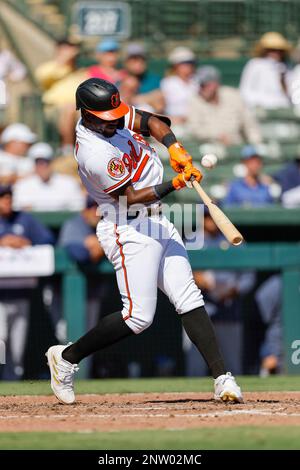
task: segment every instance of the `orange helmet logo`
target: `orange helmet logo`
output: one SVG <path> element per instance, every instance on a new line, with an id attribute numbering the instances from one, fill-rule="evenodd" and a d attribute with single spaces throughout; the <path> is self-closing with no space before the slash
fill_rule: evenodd
<path id="1" fill-rule="evenodd" d="M 119 93 L 118 93 L 111 95 L 111 103 L 113 107 L 113 108 L 117 108 L 120 104 L 120 98 Z"/>

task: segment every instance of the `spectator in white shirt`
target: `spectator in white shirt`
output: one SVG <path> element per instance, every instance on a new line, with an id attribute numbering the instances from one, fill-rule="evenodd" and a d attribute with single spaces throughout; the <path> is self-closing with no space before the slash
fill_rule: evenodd
<path id="1" fill-rule="evenodd" d="M 167 115 L 171 117 L 173 126 L 175 125 L 179 125 L 179 130 L 186 121 L 188 108 L 188 103 L 192 95 L 197 92 L 197 84 L 195 80 L 195 69 L 196 59 L 193 51 L 185 47 L 176 47 L 170 54 L 168 59 L 172 68 L 171 75 L 165 78 L 161 82 L 161 88 L 165 101 L 165 111 Z"/>
<path id="2" fill-rule="evenodd" d="M 0 52 L 0 79 L 3 80 L 7 79 L 14 81 L 21 81 L 26 75 L 26 68 L 24 64 L 17 59 L 15 57 L 9 50 L 3 49 Z"/>
<path id="3" fill-rule="evenodd" d="M 212 66 L 203 66 L 198 69 L 197 75 L 199 86 L 198 93 L 192 96 L 188 103 L 188 110 L 187 127 L 190 135 L 198 141 L 219 143 L 226 146 L 233 145 L 240 145 L 246 141 L 253 144 L 257 144 L 261 142 L 262 137 L 256 121 L 251 111 L 247 108 L 242 100 L 238 89 L 221 85 L 221 78 L 218 69 Z"/>
<path id="4" fill-rule="evenodd" d="M 8 99 L 6 90 L 7 80 L 14 82 L 20 81 L 24 79 L 27 73 L 25 65 L 17 59 L 15 57 L 9 50 L 5 49 L 0 50 L 0 109 L 6 107 Z"/>
<path id="5" fill-rule="evenodd" d="M 23 179 L 16 184 L 14 190 L 14 207 L 17 209 L 37 211 L 80 211 L 84 206 L 85 199 L 78 182 L 70 176 L 54 173 L 51 167 L 51 162 L 53 158 L 53 149 L 46 143 L 41 142 L 32 146 L 28 155 L 34 162 L 35 168 L 35 172 L 33 175 Z"/>
<path id="6" fill-rule="evenodd" d="M 15 123 L 6 127 L 2 133 L 1 140 L 2 147 L 0 150 L 0 183 L 5 184 L 13 184 L 18 179 L 32 173 L 34 169 L 33 163 L 26 155 L 30 147 L 36 140 L 36 135 L 31 131 L 29 127 L 21 123 Z"/>
<path id="7" fill-rule="evenodd" d="M 246 104 L 250 107 L 261 107 L 267 109 L 285 108 L 291 106 L 289 94 L 289 85 L 291 72 L 289 70 L 286 63 L 291 49 L 291 44 L 280 34 L 276 32 L 268 32 L 263 35 L 257 44 L 255 52 L 255 57 L 247 63 L 242 73 L 240 85 L 241 94 Z"/>

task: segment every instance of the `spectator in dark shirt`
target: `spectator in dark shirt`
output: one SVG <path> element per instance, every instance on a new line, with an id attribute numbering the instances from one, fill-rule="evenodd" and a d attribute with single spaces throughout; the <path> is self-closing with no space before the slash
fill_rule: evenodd
<path id="1" fill-rule="evenodd" d="M 282 191 L 282 203 L 286 208 L 300 207 L 300 156 L 293 161 L 289 163 L 279 172 L 275 176 L 274 174 L 274 179 L 280 184 Z"/>
<path id="2" fill-rule="evenodd" d="M 22 279 L 22 278 L 7 279 L 0 277 L 0 338 L 7 346 L 7 361 L 1 372 L 2 378 L 12 380 L 20 379 L 23 375 L 23 359 L 29 319 L 30 303 L 30 295 L 32 288 L 36 287 L 37 281 L 33 278 Z M 0 185 L 0 247 L 20 249 L 33 245 L 53 244 L 54 240 L 53 236 L 49 230 L 29 214 L 22 212 L 17 212 L 13 210 L 12 203 L 12 190 L 10 186 Z"/>
<path id="3" fill-rule="evenodd" d="M 91 262 L 98 263 L 104 255 L 104 252 L 100 245 L 95 232 L 95 228 L 99 220 L 99 216 L 97 214 L 97 205 L 95 201 L 88 196 L 86 202 L 86 206 L 80 214 L 66 221 L 61 230 L 59 238 L 58 244 L 66 249 L 69 255 L 78 262 L 84 263 Z"/>
<path id="4" fill-rule="evenodd" d="M 12 205 L 12 189 L 10 186 L 0 185 L 0 246 L 15 248 L 21 248 L 27 246 L 33 245 L 54 244 L 54 239 L 53 234 L 44 226 L 30 214 L 20 211 L 14 211 Z"/>
<path id="5" fill-rule="evenodd" d="M 262 169 L 263 165 L 262 158 L 253 146 L 248 145 L 243 148 L 242 155 L 242 161 L 246 168 L 246 174 L 244 178 L 238 179 L 232 182 L 230 186 L 226 197 L 224 201 L 224 205 L 233 206 L 243 206 L 254 207 L 267 205 L 273 203 L 273 199 L 271 195 L 269 186 L 262 181 Z"/>
<path id="6" fill-rule="evenodd" d="M 82 210 L 80 214 L 66 221 L 61 230 L 58 242 L 59 245 L 65 248 L 71 258 L 84 265 L 88 266 L 89 263 L 98 264 L 104 256 L 104 252 L 95 234 L 95 229 L 99 220 L 97 213 L 97 203 L 89 196 L 87 196 L 85 209 Z M 101 303 L 107 289 L 107 283 L 102 279 L 101 275 L 95 272 L 88 272 L 87 295 L 87 307 L 86 316 L 87 328 L 90 329 L 95 326 L 101 314 Z"/>

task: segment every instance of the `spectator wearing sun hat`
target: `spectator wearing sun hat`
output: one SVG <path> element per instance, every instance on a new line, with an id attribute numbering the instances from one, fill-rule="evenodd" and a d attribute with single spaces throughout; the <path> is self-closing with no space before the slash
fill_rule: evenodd
<path id="1" fill-rule="evenodd" d="M 33 163 L 26 155 L 30 147 L 36 140 L 36 135 L 31 131 L 29 127 L 21 123 L 15 123 L 6 127 L 2 133 L 1 140 L 2 147 L 0 150 L 0 183 L 13 184 L 18 179 L 32 173 L 33 169 Z"/>
<path id="2" fill-rule="evenodd" d="M 291 102 L 289 94 L 289 89 L 291 77 L 291 72 L 288 67 L 287 62 L 292 46 L 279 32 L 266 32 L 260 39 L 256 45 L 254 53 L 255 57 L 250 60 L 245 66 L 241 77 L 240 88 L 241 94 L 246 104 L 250 107 L 261 107 L 267 109 L 285 108 L 291 106 Z"/>
<path id="3" fill-rule="evenodd" d="M 82 209 L 84 202 L 84 197 L 79 183 L 70 176 L 54 173 L 50 164 L 54 155 L 53 150 L 49 144 L 41 142 L 32 146 L 28 154 L 29 158 L 33 161 L 35 170 L 33 175 L 23 179 L 15 185 L 14 194 L 14 204 L 15 208 L 19 209 L 35 211 L 76 211 Z"/>
<path id="4" fill-rule="evenodd" d="M 118 69 L 119 52 L 120 48 L 119 44 L 116 40 L 107 38 L 98 43 L 96 47 L 96 59 L 98 63 L 88 68 L 88 78 L 98 78 L 103 79 L 109 81 L 113 83 L 117 83 L 124 78 L 125 74 L 123 70 Z"/>
<path id="5" fill-rule="evenodd" d="M 195 79 L 195 72 L 196 58 L 194 52 L 190 49 L 186 47 L 176 47 L 169 55 L 168 60 L 171 66 L 171 74 L 161 81 L 161 88 L 165 101 L 165 113 L 172 118 L 172 124 L 182 124 L 186 121 L 188 109 L 188 103 L 191 97 L 197 91 L 197 85 Z"/>

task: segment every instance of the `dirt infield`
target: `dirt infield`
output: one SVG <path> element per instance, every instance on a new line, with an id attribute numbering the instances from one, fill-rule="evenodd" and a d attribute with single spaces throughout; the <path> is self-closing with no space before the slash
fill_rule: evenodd
<path id="1" fill-rule="evenodd" d="M 77 397 L 77 404 L 69 406 L 62 405 L 53 396 L 12 396 L 0 397 L 0 432 L 57 431 L 75 432 L 112 431 L 148 429 L 184 429 L 188 428 L 253 425 L 300 425 L 300 392 L 257 392 L 245 394 L 245 404 L 227 405 L 213 401 L 210 393 L 147 393 L 127 394 L 83 395 Z"/>

